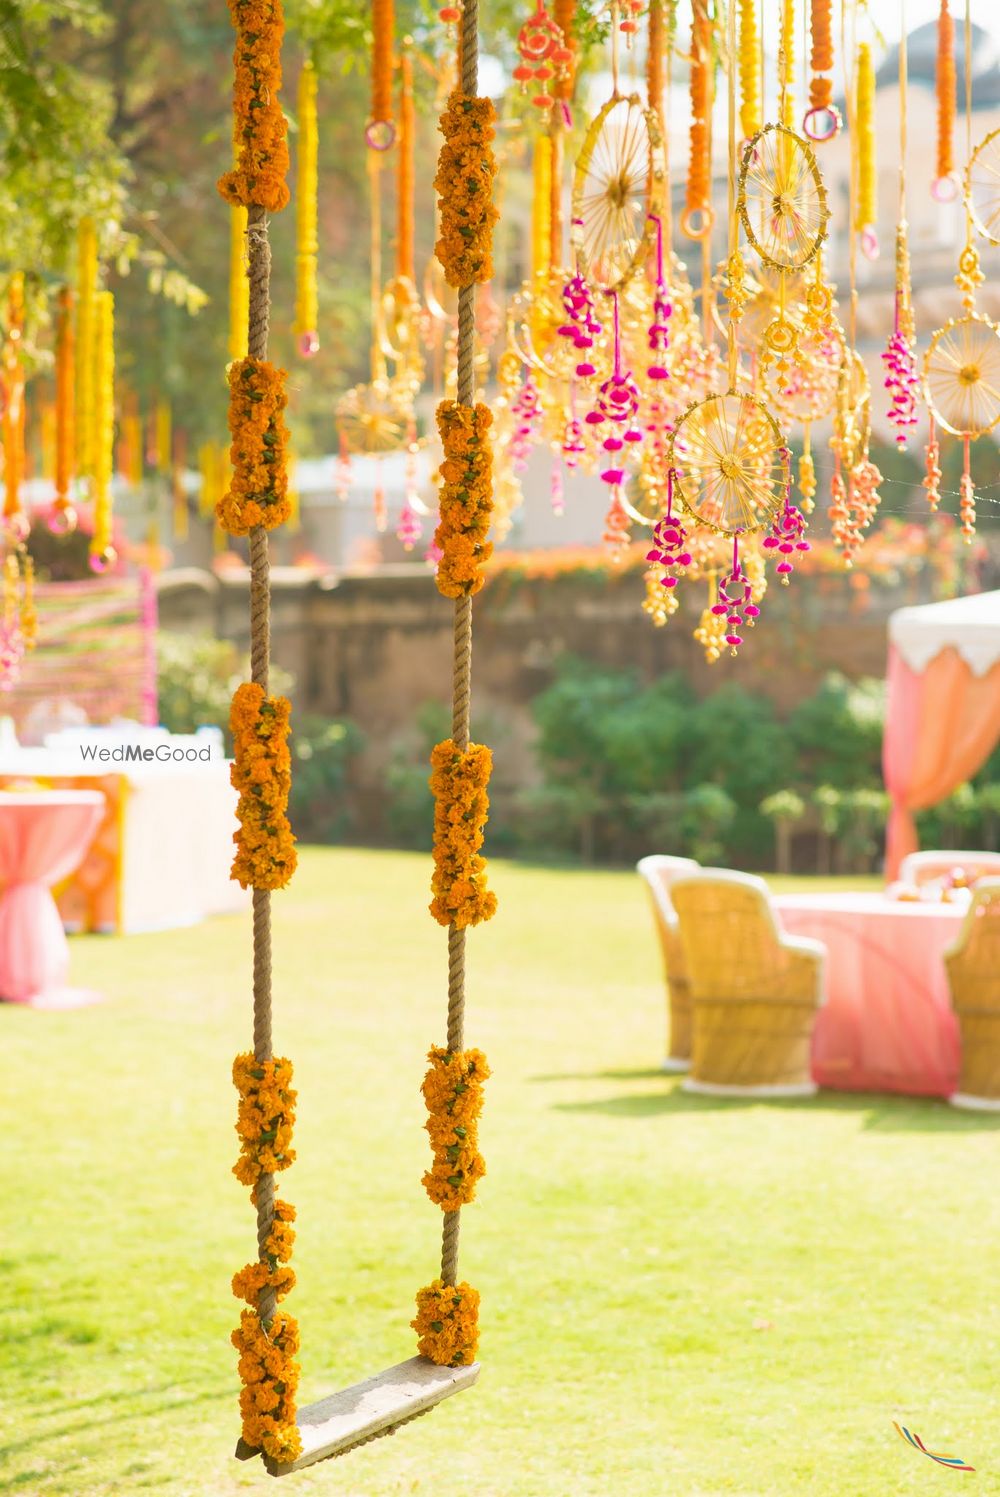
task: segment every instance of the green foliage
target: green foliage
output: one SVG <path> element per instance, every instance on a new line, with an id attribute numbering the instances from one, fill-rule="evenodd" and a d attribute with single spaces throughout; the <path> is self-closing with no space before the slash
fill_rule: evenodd
<path id="1" fill-rule="evenodd" d="M 59 43 L 60 35 L 97 37 L 106 23 L 98 0 L 0 0 L 0 265 L 26 270 L 31 278 L 66 273 L 76 225 L 87 213 L 113 228 L 121 221 L 124 193 L 125 162 L 109 136 L 114 109 L 108 85 L 64 59 Z"/>
<path id="2" fill-rule="evenodd" d="M 441 702 L 427 702 L 419 710 L 411 732 L 403 736 L 393 747 L 384 777 L 386 830 L 395 845 L 412 848 L 431 848 L 433 834 L 433 798 L 429 785 L 429 760 L 431 751 L 436 743 L 449 736 L 451 726 L 448 708 Z"/>
<path id="3" fill-rule="evenodd" d="M 885 688 L 883 682 L 870 679 L 854 684 L 841 675 L 833 673 L 827 676 L 815 694 L 794 708 L 788 723 L 788 739 L 796 760 L 795 778 L 804 785 L 822 784 L 842 788 L 855 788 L 879 783 L 881 775 L 881 750 L 885 709 Z"/>
<path id="4" fill-rule="evenodd" d="M 304 841 L 328 843 L 340 840 L 352 824 L 349 800 L 349 774 L 351 763 L 364 747 L 365 735 L 352 721 L 304 714 L 295 718 L 291 737 L 292 785 L 289 805 L 290 819 L 297 837 Z"/>
<path id="5" fill-rule="evenodd" d="M 776 792 L 763 800 L 759 807 L 761 814 L 773 822 L 794 824 L 804 817 L 806 810 L 806 804 L 802 796 L 788 789 Z"/>
<path id="6" fill-rule="evenodd" d="M 205 636 L 183 634 L 160 630 L 157 635 L 157 684 L 160 723 L 173 733 L 189 735 L 205 724 L 223 728 L 228 746 L 231 742 L 228 723 L 231 697 L 237 686 L 248 677 L 248 660 L 242 659 L 233 643 Z M 272 695 L 289 694 L 293 680 L 287 672 L 272 666 L 270 684 Z M 293 722 L 293 737 L 298 725 Z"/>

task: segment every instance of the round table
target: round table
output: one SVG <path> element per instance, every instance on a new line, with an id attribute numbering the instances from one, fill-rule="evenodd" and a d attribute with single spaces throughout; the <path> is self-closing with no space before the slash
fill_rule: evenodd
<path id="1" fill-rule="evenodd" d="M 66 987 L 70 955 L 63 928 L 50 888 L 75 870 L 84 857 L 102 819 L 105 797 L 98 791 L 25 790 L 0 792 L 0 883 L 5 888 L 0 903 L 0 998 L 42 1008 L 67 1008 L 98 1000 L 100 994 Z"/>
<path id="2" fill-rule="evenodd" d="M 779 895 L 773 900 L 782 926 L 790 935 L 814 937 L 827 947 L 826 1002 L 817 1015 L 812 1044 L 812 1075 L 820 1086 L 848 1090 L 892 1091 L 916 1095 L 948 1096 L 956 1089 L 961 1047 L 942 955 L 959 935 L 966 907 L 957 903 L 895 901 L 879 893 L 837 892 Z"/>

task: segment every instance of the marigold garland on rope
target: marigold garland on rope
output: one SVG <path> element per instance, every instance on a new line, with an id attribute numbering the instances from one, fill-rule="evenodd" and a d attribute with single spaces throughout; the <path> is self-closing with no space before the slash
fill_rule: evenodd
<path id="1" fill-rule="evenodd" d="M 690 225 L 693 216 L 697 214 L 706 222 L 711 218 L 711 133 L 712 23 L 706 0 L 694 0 L 691 47 L 690 82 L 689 170 L 686 188 L 686 231 L 694 237 Z M 704 222 L 696 233 L 703 232 Z"/>
<path id="2" fill-rule="evenodd" d="M 417 1293 L 417 1314 L 411 1324 L 418 1334 L 418 1351 L 436 1364 L 446 1366 L 468 1365 L 475 1361 L 478 1344 L 479 1293 L 466 1282 L 446 1287 L 439 1278 Z"/>
<path id="3" fill-rule="evenodd" d="M 229 429 L 232 437 L 230 485 L 217 506 L 219 524 L 232 535 L 247 535 L 257 524 L 271 530 L 289 518 L 287 471 L 288 432 L 282 415 L 286 405 L 285 372 L 266 361 L 248 358 L 232 362 L 229 371 Z"/>
<path id="4" fill-rule="evenodd" d="M 485 1163 L 478 1149 L 478 1121 L 483 1105 L 483 1082 L 492 1074 L 482 1051 L 473 1049 L 453 1052 L 443 1047 L 433 1047 L 428 1053 L 430 1065 L 421 1087 L 429 1115 L 425 1125 L 430 1137 L 433 1154 L 432 1168 L 424 1174 L 422 1182 L 431 1200 L 445 1211 L 453 1211 L 475 1199 L 476 1183 L 486 1174 Z"/>
<path id="5" fill-rule="evenodd" d="M 444 401 L 438 407 L 437 420 L 445 458 L 441 466 L 440 516 L 434 540 L 442 553 L 437 569 L 437 587 L 444 596 L 456 598 L 477 593 L 484 583 L 483 568 L 493 552 L 492 543 L 486 539 L 492 514 L 492 448 L 488 433 L 493 418 L 490 409 L 482 403 L 472 407 L 454 401 Z"/>
<path id="6" fill-rule="evenodd" d="M 240 827 L 233 837 L 237 847 L 231 875 L 243 888 L 274 889 L 285 887 L 298 864 L 293 835 L 286 815 L 291 779 L 291 762 L 287 742 L 290 726 L 290 704 L 286 698 L 267 696 L 259 684 L 245 682 L 238 687 L 232 700 L 230 722 L 234 740 L 234 761 L 231 768 L 231 783 L 241 793 L 236 812 Z"/>
<path id="7" fill-rule="evenodd" d="M 281 46 L 285 28 L 281 0 L 229 0 L 230 15 L 235 29 L 233 107 L 237 165 L 218 180 L 218 191 L 227 202 L 246 207 L 258 206 L 272 212 L 282 210 L 290 200 L 286 180 L 289 164 L 286 121 L 279 100 L 282 75 Z"/>
<path id="8" fill-rule="evenodd" d="M 372 0 L 372 77 L 371 116 L 364 136 L 370 148 L 380 151 L 389 150 L 395 139 L 392 102 L 393 52 L 395 21 L 393 0 Z"/>
<path id="9" fill-rule="evenodd" d="M 234 1058 L 232 1074 L 240 1099 L 235 1127 L 240 1140 L 240 1156 L 232 1171 L 241 1182 L 254 1190 L 261 1174 L 274 1174 L 289 1167 L 294 1162 L 295 1152 L 290 1146 L 295 1117 L 296 1092 L 291 1085 L 293 1074 L 291 1062 L 282 1056 L 259 1062 L 251 1052 L 242 1052 Z M 283 1221 L 294 1220 L 294 1210 L 286 1206 Z"/>
<path id="10" fill-rule="evenodd" d="M 299 1369 L 295 1357 L 301 1346 L 297 1321 L 285 1312 L 276 1311 L 266 1330 L 256 1309 L 243 1309 L 239 1327 L 231 1333 L 231 1341 L 239 1353 L 238 1369 L 243 1385 L 240 1394 L 243 1439 L 253 1450 L 262 1450 L 278 1462 L 291 1462 L 302 1452 L 301 1439 L 295 1420 Z"/>
<path id="11" fill-rule="evenodd" d="M 434 185 L 439 194 L 440 234 L 434 249 L 450 286 L 458 288 L 490 280 L 493 276 L 492 231 L 499 215 L 492 201 L 493 182 L 498 168 L 491 145 L 495 135 L 495 111 L 491 99 L 471 98 L 457 90 L 451 94 L 438 126 L 446 141 L 440 152 Z"/>
<path id="12" fill-rule="evenodd" d="M 463 753 L 449 737 L 432 749 L 430 786 L 435 798 L 435 808 L 431 913 L 440 925 L 461 929 L 490 919 L 498 908 L 495 894 L 486 887 L 486 860 L 478 854 L 483 842 L 489 807 L 487 788 L 492 767 L 492 754 L 487 746 L 471 743 Z"/>

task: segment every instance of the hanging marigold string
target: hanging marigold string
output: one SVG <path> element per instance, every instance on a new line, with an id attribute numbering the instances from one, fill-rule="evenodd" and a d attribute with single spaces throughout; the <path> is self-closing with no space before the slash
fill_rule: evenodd
<path id="1" fill-rule="evenodd" d="M 858 140 L 858 195 L 856 213 L 855 231 L 861 234 L 862 249 L 870 259 L 878 254 L 876 226 L 877 222 L 877 185 L 875 107 L 875 72 L 871 45 L 867 41 L 858 45 L 856 91 L 856 125 Z"/>
<path id="2" fill-rule="evenodd" d="M 25 442 L 26 424 L 25 377 L 22 350 L 24 319 L 24 276 L 18 271 L 10 279 L 7 296 L 7 324 L 3 355 L 3 420 L 4 492 L 3 517 L 8 536 L 16 541 L 26 539 L 28 523 L 22 507 L 22 487 L 25 475 Z"/>
<path id="3" fill-rule="evenodd" d="M 63 286 L 58 294 L 55 335 L 55 467 L 54 478 L 55 496 L 49 519 L 50 529 L 63 532 L 73 529 L 77 517 L 70 501 L 70 490 L 74 474 L 75 440 L 74 389 L 73 293 L 69 286 Z"/>
<path id="4" fill-rule="evenodd" d="M 940 464 L 940 447 L 937 439 L 935 421 L 931 414 L 929 430 L 929 439 L 925 450 L 926 462 L 926 470 L 922 485 L 926 492 L 929 507 L 932 513 L 938 511 L 941 497 L 940 490 L 942 471 Z"/>
<path id="5" fill-rule="evenodd" d="M 794 97 L 795 50 L 795 0 L 782 0 L 778 68 L 779 98 L 779 121 L 789 129 L 794 129 L 795 102 Z"/>
<path id="6" fill-rule="evenodd" d="M 568 55 L 563 60 L 560 68 L 556 73 L 553 83 L 553 93 L 557 102 L 568 106 L 573 96 L 575 81 L 577 44 L 574 34 L 574 25 L 576 14 L 576 0 L 554 0 L 553 17 L 561 35 L 563 49 Z"/>
<path id="7" fill-rule="evenodd" d="M 706 238 L 711 231 L 711 105 L 712 83 L 712 43 L 713 27 L 706 0 L 693 0 L 690 78 L 689 168 L 686 189 L 686 206 L 681 228 L 689 238 Z"/>
<path id="8" fill-rule="evenodd" d="M 232 535 L 247 535 L 257 525 L 269 530 L 284 522 L 289 516 L 287 465 L 288 432 L 282 416 L 287 403 L 284 371 L 265 361 L 249 358 L 232 363 L 229 370 L 229 427 L 232 439 L 230 453 L 232 468 L 230 483 L 216 510 L 220 525 Z"/>
<path id="9" fill-rule="evenodd" d="M 485 1175 L 485 1164 L 478 1148 L 478 1122 L 483 1106 L 483 1086 L 490 1073 L 486 1058 L 478 1049 L 453 1052 L 441 1047 L 434 1047 L 427 1053 L 430 1064 L 421 1088 L 429 1114 L 425 1126 L 430 1136 L 433 1158 L 432 1168 L 424 1174 L 422 1182 L 431 1200 L 445 1211 L 453 1211 L 475 1199 L 476 1183 Z"/>
<path id="10" fill-rule="evenodd" d="M 416 129 L 416 115 L 413 90 L 413 60 L 410 46 L 404 45 L 401 61 L 401 84 L 399 122 L 399 148 L 397 187 L 397 248 L 396 257 L 397 275 L 415 283 L 415 245 L 414 222 Z"/>
<path id="11" fill-rule="evenodd" d="M 479 853 L 484 838 L 489 806 L 487 789 L 493 761 L 488 747 L 471 743 L 461 751 L 451 738 L 436 745 L 432 752 L 430 786 L 435 799 L 433 899 L 429 909 L 439 924 L 461 929 L 492 918 L 497 906 L 496 895 L 486 887 L 486 861 Z"/>
<path id="12" fill-rule="evenodd" d="M 248 207 L 257 206 L 273 212 L 282 209 L 290 198 L 285 178 L 290 164 L 286 139 L 287 125 L 279 100 L 282 77 L 281 46 L 285 30 L 281 0 L 229 0 L 229 11 L 235 30 L 233 108 L 237 164 L 218 181 L 218 191 L 228 203 Z"/>
<path id="13" fill-rule="evenodd" d="M 94 403 L 95 397 L 96 303 L 98 268 L 98 250 L 96 230 L 93 219 L 83 218 L 78 227 L 76 327 L 76 369 L 75 390 L 76 412 L 76 471 L 81 478 L 90 478 L 93 472 L 95 429 Z"/>
<path id="14" fill-rule="evenodd" d="M 483 587 L 485 566 L 494 548 L 487 538 L 492 512 L 492 449 L 488 433 L 493 420 L 490 408 L 482 404 L 471 407 L 455 401 L 445 401 L 438 407 L 437 422 L 445 458 L 440 469 L 439 521 L 434 539 L 441 552 L 437 573 L 437 586 L 442 595 L 455 599 L 472 595 Z"/>
<path id="15" fill-rule="evenodd" d="M 810 139 L 821 142 L 829 139 L 839 131 L 840 116 L 833 104 L 833 81 L 831 75 L 834 64 L 834 52 L 832 18 L 832 0 L 811 0 L 810 21 L 811 48 L 810 57 L 811 77 L 809 91 L 809 108 L 803 120 L 803 131 Z"/>
<path id="16" fill-rule="evenodd" d="M 551 208 L 552 142 L 549 133 L 540 133 L 535 139 L 533 155 L 532 236 L 531 268 L 534 276 L 547 274 L 551 261 Z"/>
<path id="17" fill-rule="evenodd" d="M 286 886 L 296 868 L 297 857 L 286 811 L 291 781 L 291 763 L 287 740 L 290 730 L 290 704 L 286 698 L 268 696 L 258 683 L 243 683 L 236 689 L 231 706 L 230 722 L 235 752 L 229 777 L 240 796 L 237 808 L 238 829 L 233 838 L 237 849 L 231 876 L 244 888 L 273 890 Z"/>
<path id="18" fill-rule="evenodd" d="M 440 151 L 434 185 L 438 193 L 440 233 L 435 249 L 449 285 L 457 288 L 490 280 L 493 274 L 492 233 L 498 216 L 491 197 L 497 168 L 491 145 L 495 135 L 495 111 L 491 99 L 470 98 L 458 89 L 450 97 L 438 125 L 446 141 Z"/>
<path id="19" fill-rule="evenodd" d="M 392 106 L 394 33 L 395 21 L 393 0 L 372 0 L 372 62 L 370 119 L 365 132 L 366 141 L 372 150 L 387 151 L 396 140 Z"/>
<path id="20" fill-rule="evenodd" d="M 940 201 L 952 200 L 957 194 L 954 157 L 954 133 L 957 103 L 957 75 L 955 57 L 955 27 L 948 0 L 941 0 L 938 24 L 935 84 L 937 103 L 937 131 L 936 176 L 932 189 L 935 197 Z"/>
<path id="21" fill-rule="evenodd" d="M 739 0 L 739 71 L 740 93 L 740 127 L 744 138 L 749 139 L 758 133 L 763 126 L 761 88 L 762 56 L 760 34 L 757 21 L 757 0 Z"/>
<path id="22" fill-rule="evenodd" d="M 317 271 L 318 243 L 318 156 L 317 77 L 312 61 L 307 59 L 301 70 L 298 89 L 299 128 L 297 158 L 298 172 L 296 207 L 296 275 L 295 330 L 300 354 L 305 357 L 313 356 L 319 349 Z"/>
<path id="23" fill-rule="evenodd" d="M 114 297 L 110 291 L 102 291 L 96 296 L 95 317 L 95 389 L 94 412 L 95 441 L 93 464 L 93 499 L 94 527 L 89 548 L 89 560 L 92 571 L 101 572 L 110 567 L 117 559 L 112 543 L 112 508 L 111 485 L 114 460 L 115 405 L 114 382 L 115 366 L 114 343 Z"/>

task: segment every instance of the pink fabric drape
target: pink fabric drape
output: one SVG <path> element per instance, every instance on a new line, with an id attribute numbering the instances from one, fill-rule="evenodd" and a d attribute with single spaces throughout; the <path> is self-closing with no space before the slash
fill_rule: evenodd
<path id="1" fill-rule="evenodd" d="M 63 928 L 49 886 L 72 873 L 82 859 L 103 815 L 104 799 L 95 791 L 0 792 L 0 881 L 6 886 L 0 904 L 0 998 L 41 1007 L 64 1007 L 90 998 L 65 987 L 68 965 L 68 950 Z"/>
<path id="2" fill-rule="evenodd" d="M 1000 737 L 1000 661 L 982 676 L 976 676 L 954 648 L 943 649 L 920 674 L 913 670 L 894 646 L 889 645 L 888 696 L 883 752 L 883 774 L 892 802 L 887 838 L 886 875 L 890 881 L 897 877 L 901 859 L 919 847 L 913 814 L 942 800 L 979 769 Z"/>

